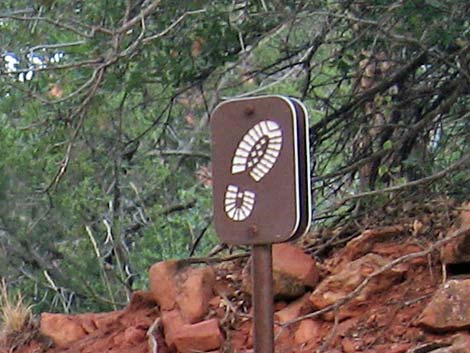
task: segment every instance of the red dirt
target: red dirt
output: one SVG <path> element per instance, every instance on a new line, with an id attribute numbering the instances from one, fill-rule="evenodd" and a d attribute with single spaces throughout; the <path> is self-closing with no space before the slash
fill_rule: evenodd
<path id="1" fill-rule="evenodd" d="M 312 352 L 335 353 L 352 353 L 356 352 L 381 353 L 430 352 L 453 341 L 456 331 L 437 334 L 420 327 L 416 323 L 424 308 L 430 301 L 433 294 L 443 281 L 438 251 L 425 256 L 402 264 L 403 276 L 385 289 L 348 308 L 346 318 L 333 315 L 327 321 L 323 315 L 302 319 L 302 315 L 312 313 L 316 310 L 308 303 L 295 312 L 294 317 L 301 317 L 298 322 L 285 326 L 276 326 L 276 353 L 303 353 Z M 30 345 L 12 351 L 22 353 L 89 353 L 93 352 L 130 353 L 169 353 L 175 348 L 168 348 L 165 342 L 163 325 L 160 321 L 160 309 L 150 292 L 136 292 L 129 306 L 121 311 L 104 314 L 85 314 L 66 317 L 73 319 L 85 333 L 73 342 L 58 344 L 54 338 L 55 346 L 49 348 L 41 339 L 33 341 Z M 216 279 L 213 298 L 209 301 L 209 310 L 203 320 L 217 319 L 224 338 L 222 345 L 216 352 L 253 352 L 253 346 L 250 296 L 241 290 L 245 259 L 215 265 Z M 416 224 L 408 227 L 400 226 L 395 229 L 377 228 L 373 236 L 363 231 L 363 240 L 357 238 L 318 265 L 322 269 L 320 282 L 340 268 L 347 268 L 354 259 L 367 253 L 381 255 L 390 261 L 401 256 L 426 249 L 433 237 L 420 237 L 418 242 L 416 237 L 395 236 L 413 230 Z M 276 301 L 275 306 L 276 312 L 292 306 L 291 301 Z M 463 342 L 470 338 L 469 330 L 459 331 L 457 339 Z M 307 303 L 312 289 L 304 297 Z M 366 238 L 367 246 L 361 243 Z M 9 351 L 0 348 L 0 353 Z"/>

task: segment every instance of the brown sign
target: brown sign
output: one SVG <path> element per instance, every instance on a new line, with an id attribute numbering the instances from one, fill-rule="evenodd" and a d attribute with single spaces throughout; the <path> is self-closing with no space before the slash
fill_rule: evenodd
<path id="1" fill-rule="evenodd" d="M 224 242 L 231 244 L 264 244 L 281 242 L 303 234 L 310 222 L 310 187 L 308 159 L 307 118 L 306 110 L 299 101 L 279 96 L 266 96 L 224 102 L 217 107 L 211 119 L 214 208 L 214 218 L 216 231 Z"/>

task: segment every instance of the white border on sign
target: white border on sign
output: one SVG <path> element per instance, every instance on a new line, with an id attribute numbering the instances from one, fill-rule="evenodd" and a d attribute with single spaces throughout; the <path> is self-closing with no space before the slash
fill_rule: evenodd
<path id="1" fill-rule="evenodd" d="M 307 206 L 308 218 L 306 227 L 303 233 L 298 237 L 300 237 L 307 233 L 311 226 L 312 220 L 312 209 L 311 180 L 310 169 L 311 171 L 310 156 L 310 150 L 309 127 L 309 115 L 307 110 L 305 106 L 299 99 L 295 98 L 290 98 L 298 103 L 302 110 L 304 114 L 304 120 L 306 136 L 305 146 L 306 150 L 306 170 L 307 176 L 306 174 L 307 180 Z"/>

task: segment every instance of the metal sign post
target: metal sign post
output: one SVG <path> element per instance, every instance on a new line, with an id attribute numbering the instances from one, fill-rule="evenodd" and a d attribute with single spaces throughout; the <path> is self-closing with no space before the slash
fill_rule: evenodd
<path id="1" fill-rule="evenodd" d="M 254 329 L 254 352 L 259 353 L 274 353 L 274 331 L 273 316 L 274 312 L 273 291 L 272 260 L 272 244 L 264 245 L 252 245 L 252 284 L 253 295 L 252 302 L 255 322 Z"/>
<path id="2" fill-rule="evenodd" d="M 311 211 L 309 167 L 308 121 L 305 107 L 297 100 L 280 96 L 265 96 L 227 101 L 217 107 L 211 119 L 214 211 L 215 228 L 221 240 L 229 244 L 252 245 L 252 263 L 253 301 L 255 320 L 255 353 L 274 353 L 273 330 L 272 244 L 287 241 L 302 235 L 309 228 Z"/>

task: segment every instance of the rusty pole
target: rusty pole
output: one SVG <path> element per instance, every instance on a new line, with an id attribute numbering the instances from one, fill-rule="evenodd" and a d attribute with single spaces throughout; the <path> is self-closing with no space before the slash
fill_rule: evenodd
<path id="1" fill-rule="evenodd" d="M 272 244 L 263 244 L 259 245 L 253 245 L 252 250 L 252 275 L 254 318 L 254 353 L 274 353 L 274 338 L 273 317 L 274 313 L 273 294 L 272 256 Z"/>

